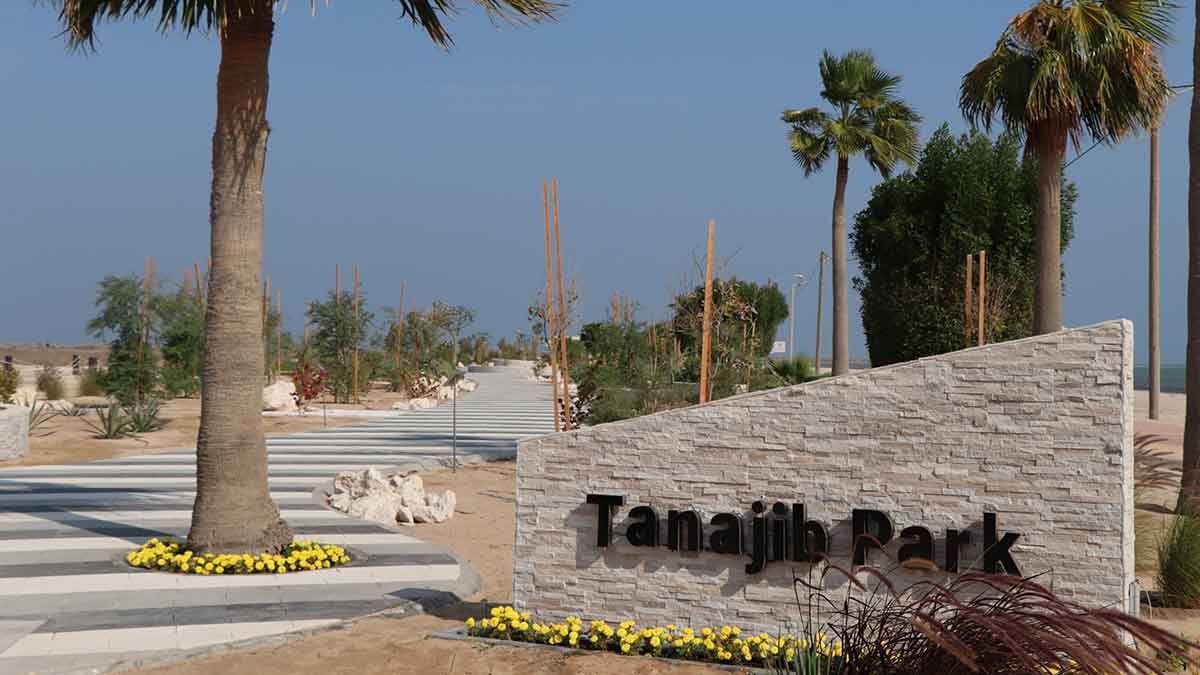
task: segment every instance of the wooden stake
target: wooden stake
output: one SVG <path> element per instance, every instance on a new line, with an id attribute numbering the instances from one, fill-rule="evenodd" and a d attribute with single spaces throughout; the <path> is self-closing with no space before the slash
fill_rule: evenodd
<path id="1" fill-rule="evenodd" d="M 359 271 L 357 265 L 353 265 L 354 285 L 354 312 L 353 337 L 354 341 L 353 364 L 353 399 L 356 404 L 359 400 L 359 338 L 358 334 L 359 306 Z"/>
<path id="2" fill-rule="evenodd" d="M 557 356 L 558 350 L 556 345 L 555 298 L 552 280 L 552 265 L 549 197 L 548 184 L 544 181 L 543 185 L 544 199 L 544 217 L 546 268 L 546 292 L 548 331 L 547 340 L 550 347 L 550 355 L 552 394 L 555 432 L 559 432 L 561 428 L 559 409 L 559 396 L 557 372 Z"/>
<path id="3" fill-rule="evenodd" d="M 819 257 L 819 272 L 818 295 L 816 327 L 816 341 L 814 355 L 814 368 L 817 375 L 821 372 L 820 367 L 822 328 L 824 276 L 824 264 L 827 256 L 824 251 L 821 251 Z"/>
<path id="4" fill-rule="evenodd" d="M 985 345 L 985 313 L 986 291 L 986 250 L 979 250 L 979 273 L 978 296 L 978 333 L 977 337 L 979 346 Z"/>
<path id="5" fill-rule="evenodd" d="M 194 273 L 197 296 L 203 301 L 202 284 L 202 280 L 199 263 L 194 263 Z"/>
<path id="6" fill-rule="evenodd" d="M 404 321 L 404 300 L 406 289 L 406 281 L 402 280 L 401 284 L 399 306 L 398 304 L 396 335 L 396 351 L 395 358 L 397 370 L 401 365 L 401 354 L 403 347 Z"/>
<path id="7" fill-rule="evenodd" d="M 276 375 L 282 374 L 282 330 L 280 330 L 283 319 L 283 314 L 282 295 L 281 290 L 277 290 L 277 308 L 279 319 L 279 324 L 276 330 Z"/>
<path id="8" fill-rule="evenodd" d="M 562 374 L 562 379 L 564 430 L 569 432 L 572 427 L 570 404 L 569 386 L 570 382 L 565 330 L 567 319 L 563 286 L 559 216 L 558 188 L 556 179 L 552 179 L 554 215 L 554 231 L 557 283 L 558 301 L 558 318 L 559 342 L 561 350 L 560 362 Z"/>
<path id="9" fill-rule="evenodd" d="M 964 334 L 965 346 L 970 347 L 972 334 L 973 284 L 973 255 L 968 254 L 966 258 L 966 271 L 965 276 L 966 280 L 964 290 Z"/>
<path id="10" fill-rule="evenodd" d="M 340 308 L 341 283 L 341 278 L 340 263 L 335 263 L 335 308 Z"/>
<path id="11" fill-rule="evenodd" d="M 704 299 L 702 334 L 702 344 L 699 403 L 703 404 L 709 400 L 709 367 L 711 343 L 710 325 L 712 313 L 712 299 L 713 293 L 712 282 L 713 250 L 715 221 L 710 219 L 708 227 Z"/>

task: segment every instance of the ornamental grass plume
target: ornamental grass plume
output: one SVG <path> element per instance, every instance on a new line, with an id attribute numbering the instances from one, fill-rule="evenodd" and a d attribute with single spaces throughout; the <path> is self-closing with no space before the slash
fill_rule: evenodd
<path id="1" fill-rule="evenodd" d="M 966 572 L 944 583 L 921 581 L 899 590 L 884 572 L 868 565 L 850 570 L 827 561 L 817 584 L 794 577 L 798 605 L 808 610 L 808 630 L 814 626 L 816 610 L 823 610 L 825 618 L 820 627 L 839 640 L 853 657 L 842 668 L 820 672 L 854 675 L 878 674 L 913 675 L 923 674 L 956 675 L 967 673 L 1041 675 L 1053 673 L 1106 674 L 1147 674 L 1164 672 L 1166 657 L 1190 666 L 1189 652 L 1196 645 L 1117 609 L 1093 609 L 1061 599 L 1032 577 Z M 835 600 L 826 592 L 826 576 L 842 575 L 848 580 L 844 597 Z M 807 600 L 801 597 L 802 589 L 807 589 Z"/>

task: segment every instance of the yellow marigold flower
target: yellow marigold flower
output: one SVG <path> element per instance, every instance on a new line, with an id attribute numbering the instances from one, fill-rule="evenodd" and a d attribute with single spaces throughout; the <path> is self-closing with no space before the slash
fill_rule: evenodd
<path id="1" fill-rule="evenodd" d="M 659 637 L 655 636 L 656 637 L 651 638 L 650 642 L 652 647 L 657 648 L 661 646 L 661 641 Z"/>
<path id="2" fill-rule="evenodd" d="M 621 651 L 624 653 L 628 653 L 630 649 L 630 645 L 627 643 L 622 643 L 620 647 Z"/>

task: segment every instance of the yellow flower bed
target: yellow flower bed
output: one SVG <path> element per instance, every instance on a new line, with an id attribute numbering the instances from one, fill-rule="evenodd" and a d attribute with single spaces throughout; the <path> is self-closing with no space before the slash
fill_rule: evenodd
<path id="1" fill-rule="evenodd" d="M 773 636 L 767 633 L 748 634 L 736 627 L 703 628 L 698 631 L 673 625 L 662 627 L 638 627 L 634 621 L 624 621 L 614 627 L 599 619 L 586 623 L 576 617 L 568 617 L 562 623 L 531 623 L 529 613 L 519 613 L 511 607 L 493 608 L 490 617 L 466 620 L 467 633 L 472 636 L 613 652 L 630 655 L 643 655 L 763 667 L 794 663 L 798 654 L 803 661 L 815 661 L 827 664 L 844 659 L 842 644 L 820 632 L 809 638 L 790 636 Z"/>
<path id="2" fill-rule="evenodd" d="M 126 559 L 131 566 L 147 569 L 188 574 L 208 575 L 273 573 L 280 574 L 302 571 L 324 569 L 349 563 L 351 559 L 342 547 L 310 541 L 295 541 L 279 554 L 198 554 L 185 548 L 182 543 L 169 539 L 152 538 L 140 548 L 127 554 Z"/>

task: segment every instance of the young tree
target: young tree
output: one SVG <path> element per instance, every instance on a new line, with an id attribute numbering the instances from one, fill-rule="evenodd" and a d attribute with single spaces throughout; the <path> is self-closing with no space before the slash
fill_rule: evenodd
<path id="1" fill-rule="evenodd" d="M 104 387 L 107 393 L 125 404 L 140 402 L 156 394 L 159 382 L 159 370 L 156 356 L 152 348 L 152 341 L 156 334 L 154 323 L 155 315 L 143 290 L 143 282 L 132 276 L 121 277 L 110 275 L 99 281 L 95 304 L 98 313 L 86 324 L 88 333 L 97 338 L 108 337 L 110 350 L 104 380 Z"/>
<path id="2" fill-rule="evenodd" d="M 448 340 L 453 349 L 452 367 L 457 368 L 459 357 L 458 351 L 459 345 L 459 339 L 462 331 L 474 321 L 475 315 L 474 311 L 462 305 L 451 305 L 441 302 L 435 302 L 432 306 L 430 312 L 430 320 Z"/>
<path id="3" fill-rule="evenodd" d="M 47 0 L 57 7 L 68 42 L 74 46 L 93 46 L 97 23 L 106 20 L 153 18 L 161 31 L 216 31 L 222 52 L 217 75 L 217 115 L 212 141 L 212 182 L 210 212 L 212 265 L 208 288 L 201 423 L 197 443 L 197 492 L 187 545 L 200 552 L 277 552 L 292 541 L 292 534 L 270 496 L 267 478 L 267 460 L 261 412 L 261 389 L 264 357 L 261 346 L 262 312 L 260 296 L 263 229 L 263 177 L 269 128 L 266 118 L 269 62 L 277 0 Z M 396 0 L 403 15 L 425 31 L 435 44 L 448 47 L 452 41 L 444 20 L 458 9 L 455 0 Z M 553 18 L 559 5 L 549 0 L 473 0 L 490 15 L 502 20 L 535 22 Z M 310 0 L 314 13 L 318 0 Z"/>
<path id="4" fill-rule="evenodd" d="M 169 395 L 193 396 L 200 391 L 200 374 L 203 360 L 204 322 L 202 302 L 191 288 L 185 286 L 172 294 L 156 296 L 154 304 L 155 314 L 160 324 L 158 342 L 163 361 L 162 378 L 164 387 Z"/>
<path id="5" fill-rule="evenodd" d="M 922 118 L 896 94 L 903 77 L 879 69 L 870 51 L 853 50 L 840 57 L 824 51 L 819 67 L 823 88 L 819 95 L 833 108 L 832 115 L 816 107 L 784 111 L 782 120 L 791 126 L 789 137 L 794 160 L 803 168 L 806 177 L 820 170 L 829 158 L 836 155 L 837 165 L 832 223 L 833 344 L 833 375 L 848 373 L 848 293 L 844 199 L 851 156 L 862 155 L 875 171 L 885 178 L 890 176 L 897 163 L 914 163 L 918 147 L 918 124 Z"/>
<path id="6" fill-rule="evenodd" d="M 321 366 L 327 373 L 325 388 L 333 393 L 336 402 L 342 403 L 351 402 L 354 389 L 354 377 L 353 356 L 356 349 L 362 349 L 375 315 L 371 311 L 360 310 L 356 317 L 353 307 L 354 293 L 343 290 L 340 298 L 331 290 L 326 301 L 311 301 L 307 307 L 308 322 L 313 328 L 310 338 L 310 344 Z M 370 368 L 359 368 L 359 390 L 364 390 L 370 379 Z M 360 291 L 360 305 L 365 303 L 365 293 Z"/>
<path id="7" fill-rule="evenodd" d="M 1170 40 L 1172 3 L 1155 0 L 1040 0 L 1035 6 L 1013 18 L 990 54 L 962 78 L 959 105 L 966 119 L 989 130 L 997 117 L 1006 130 L 1025 139 L 1025 149 L 1039 158 L 1036 242 L 1038 263 L 1035 277 L 1034 334 L 1042 334 L 1062 329 L 1061 206 L 1061 168 L 1069 139 L 1077 148 L 1084 134 L 1108 143 L 1116 143 L 1127 134 L 1153 127 L 1171 93 L 1155 49 Z"/>

